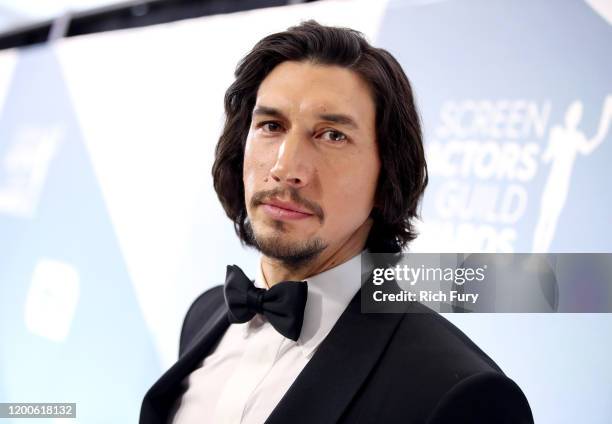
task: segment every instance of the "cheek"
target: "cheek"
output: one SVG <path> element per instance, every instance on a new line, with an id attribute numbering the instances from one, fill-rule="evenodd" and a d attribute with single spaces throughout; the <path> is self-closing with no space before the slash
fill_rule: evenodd
<path id="1" fill-rule="evenodd" d="M 362 209 L 372 207 L 380 169 L 380 164 L 377 157 L 373 153 L 367 152 L 370 154 L 364 154 L 357 158 L 339 174 L 338 180 L 340 184 L 337 195 L 340 198 L 346 203 L 348 208 L 352 207 Z M 355 163 L 361 164 L 355 167 Z"/>
<path id="2" fill-rule="evenodd" d="M 267 174 L 268 169 L 267 164 L 268 160 L 267 156 L 270 152 L 263 151 L 259 148 L 252 138 L 249 135 L 245 147 L 243 165 L 243 180 L 245 192 L 245 195 L 250 196 L 253 192 L 258 190 L 258 185 L 264 184 L 264 179 Z"/>
<path id="3" fill-rule="evenodd" d="M 329 220 L 344 226 L 350 226 L 361 225 L 369 215 L 373 206 L 377 180 L 378 176 L 378 167 L 373 163 L 369 168 L 359 167 L 356 172 L 346 172 L 337 174 L 336 183 L 333 189 L 328 191 L 326 205 L 331 219 Z"/>
<path id="4" fill-rule="evenodd" d="M 257 175 L 256 171 L 257 167 L 257 164 L 255 160 L 256 157 L 250 138 L 247 138 L 247 142 L 245 146 L 243 165 L 243 182 L 246 200 L 246 204 L 249 204 L 248 200 L 249 200 L 252 194 L 256 189 L 255 185 L 257 180 Z"/>

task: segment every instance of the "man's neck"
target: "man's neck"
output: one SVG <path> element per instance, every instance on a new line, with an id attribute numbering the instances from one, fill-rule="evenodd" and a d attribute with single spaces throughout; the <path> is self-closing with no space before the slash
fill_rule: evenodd
<path id="1" fill-rule="evenodd" d="M 329 246 L 322 251 L 319 255 L 299 269 L 294 269 L 285 265 L 282 261 L 262 255 L 260 264 L 263 276 L 268 287 L 271 287 L 281 281 L 299 281 L 318 274 L 342 264 L 361 252 L 364 248 L 372 224 L 366 220 L 366 223 L 341 244 L 336 246 Z"/>

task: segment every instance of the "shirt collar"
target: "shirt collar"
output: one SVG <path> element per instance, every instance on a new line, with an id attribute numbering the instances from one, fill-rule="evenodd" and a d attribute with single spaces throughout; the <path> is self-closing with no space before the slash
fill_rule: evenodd
<path id="1" fill-rule="evenodd" d="M 298 345 L 305 356 L 310 357 L 318 346 L 329 333 L 360 287 L 361 283 L 361 254 L 357 254 L 345 262 L 316 275 L 306 278 L 308 293 L 304 314 L 304 319 L 300 335 L 297 341 L 286 340 Z M 244 336 L 248 335 L 251 330 L 262 325 L 266 320 L 257 313 L 256 316 L 244 326 Z M 268 289 L 261 267 L 261 259 L 260 261 L 259 272 L 254 281 L 255 287 Z"/>

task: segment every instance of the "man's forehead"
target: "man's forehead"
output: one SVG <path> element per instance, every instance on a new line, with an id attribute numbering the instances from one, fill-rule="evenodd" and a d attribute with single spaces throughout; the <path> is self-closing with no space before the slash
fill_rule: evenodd
<path id="1" fill-rule="evenodd" d="M 288 90 L 260 89 L 257 94 L 255 106 L 265 106 L 276 109 L 287 111 L 292 108 L 303 112 L 320 113 L 359 113 L 359 105 L 360 99 L 354 92 L 350 93 L 339 93 L 338 91 L 326 90 L 317 90 L 313 88 L 298 91 L 292 90 Z"/>
<path id="2" fill-rule="evenodd" d="M 258 108 L 266 110 L 271 109 L 277 110 L 285 112 L 292 108 L 296 108 L 304 112 L 321 113 L 349 113 L 352 109 L 350 103 L 345 103 L 340 101 L 332 96 L 328 98 L 321 98 L 321 96 L 313 96 L 307 93 L 296 97 L 291 97 L 282 92 L 280 93 L 262 93 L 257 96 L 255 105 L 253 110 Z"/>
<path id="3" fill-rule="evenodd" d="M 311 64 L 307 62 L 296 62 L 286 61 L 276 66 L 261 83 L 257 91 L 257 103 L 271 106 L 280 109 L 297 106 L 318 113 L 324 112 L 362 114 L 372 108 L 373 102 L 369 87 L 355 71 L 340 66 Z"/>

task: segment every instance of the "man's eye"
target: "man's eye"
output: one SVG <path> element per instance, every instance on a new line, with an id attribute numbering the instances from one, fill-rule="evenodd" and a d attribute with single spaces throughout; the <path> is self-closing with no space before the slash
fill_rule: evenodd
<path id="1" fill-rule="evenodd" d="M 338 131 L 334 130 L 328 130 L 323 133 L 324 134 L 330 134 L 330 138 L 327 138 L 331 141 L 339 143 L 342 142 L 347 141 L 347 136 L 344 134 Z"/>
<path id="2" fill-rule="evenodd" d="M 265 129 L 266 131 L 270 131 L 274 132 L 279 129 L 280 129 L 280 125 L 278 123 L 270 121 L 268 121 L 260 124 L 259 127 L 261 127 Z"/>

